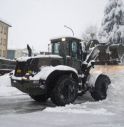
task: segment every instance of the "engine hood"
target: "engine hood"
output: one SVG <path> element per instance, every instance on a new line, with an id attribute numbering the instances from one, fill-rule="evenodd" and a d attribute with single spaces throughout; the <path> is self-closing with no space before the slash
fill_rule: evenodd
<path id="1" fill-rule="evenodd" d="M 26 57 L 21 57 L 16 60 L 19 62 L 25 62 L 30 59 L 40 58 L 41 59 L 47 58 L 50 59 L 48 58 L 58 59 L 62 59 L 62 57 L 58 55 L 36 55 L 38 56 Z"/>
<path id="2" fill-rule="evenodd" d="M 63 64 L 63 58 L 61 56 L 57 55 L 37 55 L 39 56 L 27 57 L 22 57 L 18 59 L 17 60 L 18 63 L 22 63 L 27 64 L 28 68 L 37 68 L 35 67 L 40 68 L 42 66 L 55 66 Z"/>

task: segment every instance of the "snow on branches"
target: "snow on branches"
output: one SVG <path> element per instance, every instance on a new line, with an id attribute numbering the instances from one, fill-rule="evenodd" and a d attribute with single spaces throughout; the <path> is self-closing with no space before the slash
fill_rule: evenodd
<path id="1" fill-rule="evenodd" d="M 107 4 L 104 12 L 104 16 L 101 29 L 100 30 L 99 35 L 99 39 L 102 41 L 112 43 L 124 43 L 124 6 L 122 0 L 108 0 L 108 4 Z"/>

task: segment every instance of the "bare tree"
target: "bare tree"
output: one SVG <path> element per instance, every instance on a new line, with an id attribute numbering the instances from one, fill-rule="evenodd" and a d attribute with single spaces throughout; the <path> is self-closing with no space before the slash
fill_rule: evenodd
<path id="1" fill-rule="evenodd" d="M 93 25 L 95 26 L 92 25 L 92 26 L 87 27 L 85 31 L 82 36 L 84 41 L 88 42 L 88 41 L 97 39 L 97 29 L 98 31 L 97 26 Z"/>

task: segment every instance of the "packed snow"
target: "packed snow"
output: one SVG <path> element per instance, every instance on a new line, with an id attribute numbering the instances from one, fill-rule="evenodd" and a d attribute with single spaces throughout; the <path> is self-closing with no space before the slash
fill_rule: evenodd
<path id="1" fill-rule="evenodd" d="M 6 75 L 0 76 L 0 97 L 3 96 L 11 96 L 15 95 L 22 94 L 22 92 L 17 90 L 16 88 L 11 87 L 11 82 L 9 74 L 4 74 Z"/>
<path id="2" fill-rule="evenodd" d="M 0 77 L 0 99 L 4 100 L 4 101 L 0 103 L 0 109 L 2 113 L 0 113 L 0 127 L 12 127 L 10 126 L 16 127 L 16 126 L 20 127 L 24 126 L 29 127 L 42 127 L 40 126 L 47 127 L 63 127 L 61 126 L 68 127 L 80 127 L 84 126 L 89 127 L 123 127 L 124 125 L 124 99 L 123 101 L 124 95 L 124 83 L 123 85 L 124 79 L 124 70 L 117 73 L 109 73 L 109 75 L 112 81 L 111 85 L 109 86 L 108 95 L 107 99 L 103 101 L 95 102 L 91 97 L 89 93 L 86 93 L 84 96 L 78 97 L 74 104 L 67 105 L 64 107 L 58 107 L 53 104 L 50 100 L 44 104 L 39 104 L 35 103 L 32 99 L 25 95 L 21 92 L 15 88 L 11 87 L 9 75 L 5 75 Z M 4 111 L 6 107 L 8 108 L 6 112 L 4 113 Z M 4 102 L 5 107 L 2 107 L 2 106 Z M 13 103 L 14 99 L 16 101 Z M 23 109 L 23 113 L 20 113 L 22 111 Z M 19 109 L 19 113 L 17 113 Z M 11 102 L 8 101 L 10 100 Z M 7 121 L 4 120 L 6 119 Z"/>
<path id="3" fill-rule="evenodd" d="M 40 69 L 41 71 L 32 77 L 32 76 L 29 77 L 31 81 L 32 80 L 40 80 L 38 79 L 46 80 L 51 73 L 55 71 L 61 71 L 59 70 L 64 71 L 71 71 L 76 73 L 77 74 L 78 73 L 77 70 L 71 67 L 63 65 L 59 65 L 54 67 L 52 66 L 42 66 Z M 22 78 L 25 79 L 25 77 L 20 77 L 12 76 L 12 79 L 22 80 Z"/>

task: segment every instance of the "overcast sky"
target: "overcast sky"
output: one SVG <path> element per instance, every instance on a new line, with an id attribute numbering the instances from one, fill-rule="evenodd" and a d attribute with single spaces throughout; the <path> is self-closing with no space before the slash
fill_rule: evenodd
<path id="1" fill-rule="evenodd" d="M 104 8 L 107 0 L 0 0 L 0 19 L 4 19 L 3 20 L 8 22 L 8 23 L 13 26 L 9 29 L 9 35 L 8 48 L 25 48 L 27 43 L 31 45 L 34 48 L 42 51 L 47 50 L 47 46 L 49 42 L 50 39 L 55 37 L 62 36 L 72 36 L 72 34 L 68 29 L 64 28 L 64 24 L 70 27 L 74 30 L 75 34 L 75 36 L 80 37 L 85 29 L 90 25 L 96 25 L 100 26 L 104 13 Z"/>

